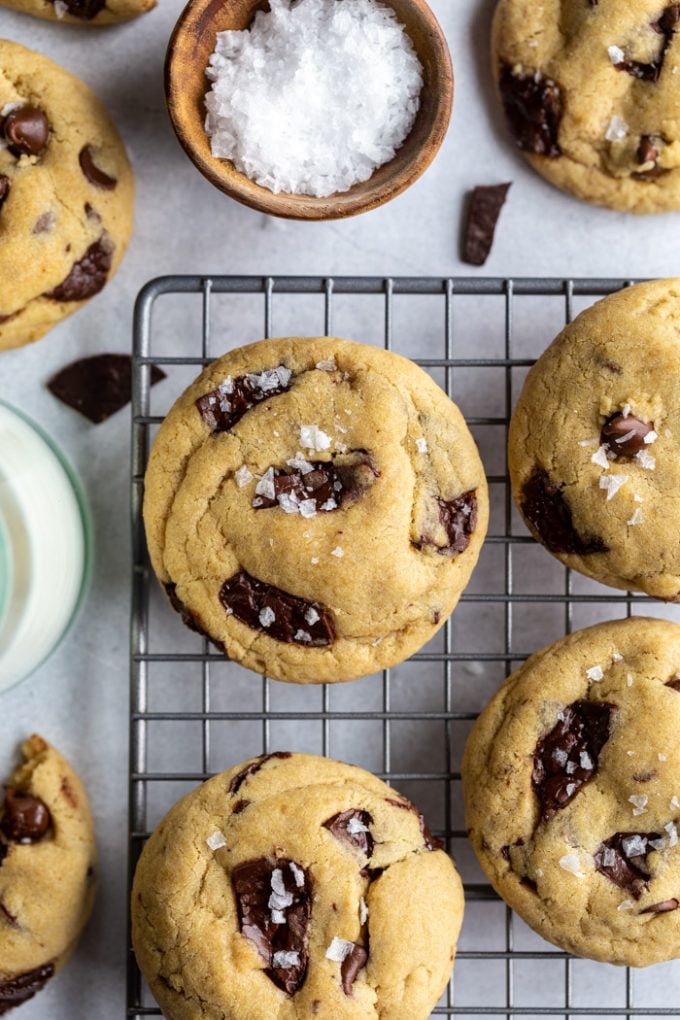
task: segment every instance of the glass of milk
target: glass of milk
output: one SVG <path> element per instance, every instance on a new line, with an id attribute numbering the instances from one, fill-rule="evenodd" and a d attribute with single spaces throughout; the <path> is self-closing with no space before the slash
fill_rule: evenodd
<path id="1" fill-rule="evenodd" d="M 57 646 L 75 618 L 83 600 L 89 578 L 92 540 L 89 510 L 79 481 L 62 453 L 44 432 L 21 412 L 0 401 L 0 691 L 26 677 L 38 667 Z"/>

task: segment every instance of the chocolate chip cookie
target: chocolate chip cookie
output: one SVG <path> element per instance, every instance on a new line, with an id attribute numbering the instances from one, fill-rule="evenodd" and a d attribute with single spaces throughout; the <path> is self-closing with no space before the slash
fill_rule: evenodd
<path id="1" fill-rule="evenodd" d="M 0 40 L 0 351 L 34 341 L 100 291 L 114 273 L 122 257 L 132 230 L 134 180 L 123 144 L 102 105 L 83 83 L 42 55 L 7 40 Z"/>
<path id="2" fill-rule="evenodd" d="M 612 587 L 645 592 L 660 599 L 676 601 L 680 598 L 680 549 L 667 526 L 680 512 L 680 384 L 680 281 L 656 281 L 627 289 L 593 305 L 561 333 L 530 372 L 512 418 L 509 434 L 509 462 L 514 498 L 534 536 L 563 563 Z"/>
<path id="3" fill-rule="evenodd" d="M 95 889 L 94 865 L 95 857 L 94 829 L 88 799 L 78 776 L 60 754 L 40 737 L 33 735 L 22 747 L 23 760 L 11 776 L 5 789 L 4 802 L 0 807 L 0 1015 L 33 997 L 65 962 L 75 947 L 91 911 Z"/>
<path id="4" fill-rule="evenodd" d="M 91 25 L 101 25 L 125 21 L 138 16 L 152 9 L 156 5 L 156 0 L 0 0 L 0 5 L 24 13 L 48 20 L 55 20 L 70 24 Z"/>
<path id="5" fill-rule="evenodd" d="M 538 652 L 505 682 L 478 720 L 470 736 L 462 763 L 467 827 L 479 861 L 496 891 L 542 936 L 569 952 L 610 963 L 644 966 L 680 956 L 680 848 L 677 828 L 680 823 L 680 754 L 677 735 L 680 724 L 680 625 L 655 619 L 631 618 L 582 630 Z"/>
<path id="6" fill-rule="evenodd" d="M 474 568 L 487 529 L 488 490 L 477 449 L 460 412 L 425 372 L 399 356 L 361 344 L 331 338 L 266 340 L 231 352 L 209 366 L 173 406 L 156 439 L 146 477 L 144 516 L 152 564 L 172 603 L 188 625 L 208 636 L 232 658 L 258 672 L 293 682 L 329 682 L 353 679 L 399 662 L 427 642 L 452 611 Z"/>
<path id="7" fill-rule="evenodd" d="M 136 872 L 132 896 L 132 938 L 139 965 L 168 1020 L 197 1020 L 218 1015 L 226 1020 L 316 1017 L 338 1020 L 426 1020 L 449 980 L 463 913 L 462 885 L 454 867 L 412 803 L 363 769 L 319 757 L 276 752 L 241 764 L 201 785 L 170 810 L 145 847 Z"/>
<path id="8" fill-rule="evenodd" d="M 513 139 L 535 169 L 555 185 L 586 200 L 618 210 L 639 213 L 658 213 L 680 208 L 680 4 L 662 0 L 554 0 L 498 0 L 493 29 L 493 63 L 500 96 Z"/>

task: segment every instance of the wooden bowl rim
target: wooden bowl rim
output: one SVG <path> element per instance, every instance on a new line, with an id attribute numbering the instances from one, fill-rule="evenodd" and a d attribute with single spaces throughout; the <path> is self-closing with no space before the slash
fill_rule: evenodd
<path id="1" fill-rule="evenodd" d="M 173 69 L 179 36 L 201 19 L 213 0 L 188 0 L 177 21 L 167 47 L 164 70 L 166 102 L 174 132 L 183 149 L 205 178 L 221 191 L 242 204 L 266 214 L 289 219 L 306 220 L 329 220 L 349 217 L 381 206 L 405 191 L 421 176 L 434 160 L 447 133 L 453 108 L 454 78 L 452 59 L 444 31 L 426 0 L 405 0 L 423 20 L 432 49 L 438 80 L 433 121 L 424 141 L 399 172 L 389 175 L 377 186 L 370 190 L 371 178 L 346 192 L 324 198 L 280 192 L 276 194 L 258 184 L 236 169 L 230 161 L 211 156 L 207 158 L 191 143 L 191 133 L 186 130 L 187 118 L 182 114 Z M 394 159 L 375 171 L 386 170 L 398 159 L 398 152 Z M 393 0 L 379 0 L 391 7 Z M 252 0 L 254 9 L 262 0 Z M 231 0 L 223 0 L 226 6 Z"/>

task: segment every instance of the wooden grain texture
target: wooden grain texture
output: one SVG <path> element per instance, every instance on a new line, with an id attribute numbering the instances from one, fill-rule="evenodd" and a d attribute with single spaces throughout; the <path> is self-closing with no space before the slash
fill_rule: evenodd
<path id="1" fill-rule="evenodd" d="M 445 34 L 425 0 L 387 0 L 410 35 L 424 69 L 424 86 L 421 95 L 421 106 L 413 129 L 393 160 L 378 169 L 368 181 L 358 184 L 348 191 L 325 198 L 272 193 L 237 171 L 231 162 L 213 157 L 204 127 L 205 113 L 204 98 L 210 84 L 204 74 L 219 31 L 248 28 L 257 10 L 268 9 L 267 0 L 190 0 L 179 19 L 169 42 L 165 68 L 166 96 L 170 116 L 179 141 L 202 174 L 223 192 L 240 202 L 267 214 L 293 219 L 326 220 L 346 217 L 373 209 L 400 194 L 420 177 L 435 157 L 448 129 L 453 101 L 453 71 Z"/>

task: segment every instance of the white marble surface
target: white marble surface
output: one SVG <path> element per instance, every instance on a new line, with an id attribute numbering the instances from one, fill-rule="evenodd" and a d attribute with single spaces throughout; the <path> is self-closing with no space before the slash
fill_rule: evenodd
<path id="1" fill-rule="evenodd" d="M 87 781 L 96 811 L 102 856 L 101 887 L 94 920 L 72 965 L 40 997 L 22 1010 L 23 1020 L 117 1020 L 124 1015 L 124 941 L 127 810 L 126 805 L 129 581 L 128 452 L 129 421 L 125 413 L 96 429 L 52 399 L 42 385 L 53 371 L 85 352 L 129 349 L 132 301 L 147 278 L 169 272 L 369 274 L 443 275 L 469 273 L 457 256 L 461 204 L 466 190 L 477 182 L 515 181 L 486 273 L 494 275 L 654 276 L 677 272 L 678 220 L 672 216 L 637 220 L 580 204 L 551 189 L 525 167 L 508 143 L 490 99 L 487 55 L 491 0 L 434 0 L 434 7 L 447 31 L 456 67 L 457 95 L 452 128 L 436 164 L 410 192 L 370 215 L 339 224 L 278 224 L 228 201 L 199 176 L 175 142 L 163 105 L 162 66 L 166 42 L 183 0 L 161 0 L 158 8 L 142 20 L 117 28 L 86 30 L 42 22 L 5 11 L 0 12 L 0 34 L 46 53 L 86 80 L 108 104 L 131 150 L 139 182 L 136 235 L 118 277 L 101 296 L 35 346 L 0 357 L 0 396 L 19 404 L 52 432 L 81 472 L 91 501 L 96 525 L 96 568 L 91 593 L 76 630 L 47 664 L 26 683 L 0 696 L 0 771 L 4 771 L 20 738 L 37 728 L 71 757 Z M 663 981 L 644 983 L 641 1004 L 664 1006 L 668 967 Z M 581 964 L 593 990 L 601 982 L 602 968 Z M 465 980 L 491 982 L 491 975 L 468 967 Z"/>

